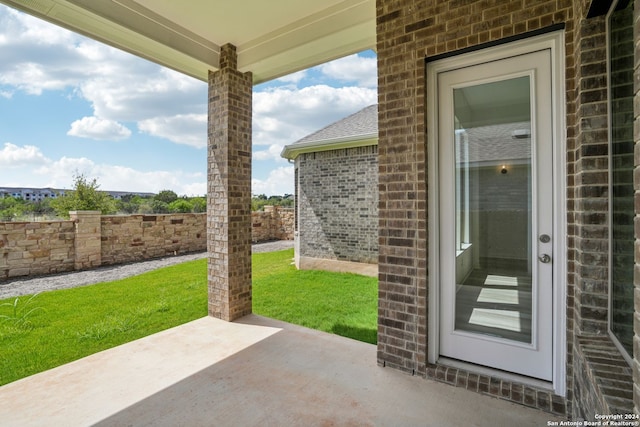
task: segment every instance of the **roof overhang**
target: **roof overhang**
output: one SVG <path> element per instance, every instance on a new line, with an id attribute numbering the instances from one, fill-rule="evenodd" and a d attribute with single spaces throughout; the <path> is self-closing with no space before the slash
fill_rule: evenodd
<path id="1" fill-rule="evenodd" d="M 375 0 L 247 0 L 240 2 L 224 0 L 1 0 L 0 2 L 63 27 L 205 81 L 208 77 L 208 70 L 218 70 L 220 47 L 228 43 L 235 45 L 238 56 L 238 69 L 243 72 L 253 72 L 254 83 L 263 82 L 360 51 L 375 48 Z"/>
<path id="2" fill-rule="evenodd" d="M 281 157 L 291 160 L 294 160 L 301 154 L 342 149 L 355 148 L 359 147 L 377 145 L 378 143 L 378 132 L 366 134 L 316 141 L 312 141 L 290 144 L 285 146 L 281 153 Z"/>

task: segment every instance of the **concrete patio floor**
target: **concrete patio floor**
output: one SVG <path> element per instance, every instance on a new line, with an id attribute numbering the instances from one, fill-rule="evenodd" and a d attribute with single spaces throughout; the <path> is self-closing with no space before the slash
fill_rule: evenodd
<path id="1" fill-rule="evenodd" d="M 0 387 L 0 424 L 10 426 L 342 426 L 546 426 L 548 420 L 558 420 L 551 415 L 504 401 L 376 366 L 376 346 L 250 314 L 233 324 L 207 317 L 82 359 L 10 384 Z"/>

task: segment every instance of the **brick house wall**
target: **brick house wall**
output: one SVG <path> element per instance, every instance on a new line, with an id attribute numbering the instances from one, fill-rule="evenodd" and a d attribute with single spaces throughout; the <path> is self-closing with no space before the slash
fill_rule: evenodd
<path id="1" fill-rule="evenodd" d="M 377 234 L 377 211 L 378 199 L 377 186 L 378 174 L 377 145 L 300 154 L 296 159 L 299 256 L 304 257 L 367 263 L 376 263 L 378 255 Z"/>
<path id="2" fill-rule="evenodd" d="M 475 0 L 377 0 L 379 131 L 379 294 L 378 363 L 544 410 L 578 417 L 615 410 L 633 410 L 630 400 L 631 376 L 623 374 L 612 381 L 597 377 L 610 366 L 618 366 L 621 359 L 607 332 L 608 296 L 608 155 L 606 45 L 605 17 L 586 18 L 591 0 L 525 0 L 519 1 Z M 437 143 L 427 139 L 428 119 L 425 68 L 425 58 L 499 41 L 555 25 L 564 24 L 565 98 L 567 211 L 567 276 L 560 285 L 566 286 L 567 335 L 566 398 L 542 389 L 449 367 L 429 364 L 427 360 L 428 340 L 428 218 L 429 188 L 427 164 L 428 146 Z M 624 401 L 614 408 L 606 397 L 606 393 L 622 395 Z M 602 361 L 604 366 L 593 366 Z"/>

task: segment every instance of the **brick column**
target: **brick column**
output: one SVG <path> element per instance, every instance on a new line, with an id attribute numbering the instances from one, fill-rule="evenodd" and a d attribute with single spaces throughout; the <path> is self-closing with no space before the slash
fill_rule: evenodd
<path id="1" fill-rule="evenodd" d="M 378 258 L 379 280 L 378 327 L 377 359 L 379 364 L 422 375 L 426 374 L 427 336 L 427 191 L 426 180 L 425 97 L 425 81 L 424 51 L 415 41 L 430 31 L 438 33 L 440 29 L 424 29 L 425 24 L 432 21 L 433 7 L 427 7 L 430 2 L 377 0 L 378 67 L 378 119 L 379 139 L 378 143 L 379 235 Z"/>
<path id="2" fill-rule="evenodd" d="M 75 224 L 75 259 L 74 266 L 75 270 L 81 270 L 99 267 L 101 264 L 101 211 L 70 211 L 70 218 Z"/>
<path id="3" fill-rule="evenodd" d="M 235 46 L 228 44 L 221 47 L 220 71 L 209 73 L 208 159 L 208 196 L 207 219 L 208 275 L 208 311 L 210 316 L 230 321 L 252 313 L 251 268 L 251 179 L 252 73 L 242 73 L 237 70 L 237 59 Z"/>

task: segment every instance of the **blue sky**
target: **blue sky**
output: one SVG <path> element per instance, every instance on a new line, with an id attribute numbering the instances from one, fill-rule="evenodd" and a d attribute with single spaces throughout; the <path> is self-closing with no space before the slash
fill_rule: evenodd
<path id="1" fill-rule="evenodd" d="M 0 186 L 69 188 L 73 183 L 73 175 L 78 172 L 91 179 L 96 178 L 103 190 L 156 192 L 169 188 L 180 195 L 201 195 L 206 193 L 206 140 L 207 84 L 73 33 L 0 4 Z M 293 193 L 293 166 L 280 157 L 282 147 L 377 101 L 375 53 L 369 51 L 347 57 L 253 87 L 253 160 L 252 193 L 269 195 Z"/>

